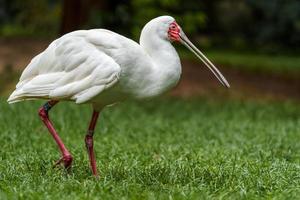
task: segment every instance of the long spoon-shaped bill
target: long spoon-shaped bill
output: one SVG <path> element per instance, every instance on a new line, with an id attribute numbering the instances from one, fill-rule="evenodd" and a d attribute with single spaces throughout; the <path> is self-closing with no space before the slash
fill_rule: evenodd
<path id="1" fill-rule="evenodd" d="M 221 73 L 212 63 L 199 49 L 195 47 L 195 46 L 187 37 L 181 29 L 180 31 L 180 42 L 196 55 L 209 69 L 215 76 L 220 82 L 222 85 L 229 88 L 230 86 L 226 79 L 225 78 Z"/>

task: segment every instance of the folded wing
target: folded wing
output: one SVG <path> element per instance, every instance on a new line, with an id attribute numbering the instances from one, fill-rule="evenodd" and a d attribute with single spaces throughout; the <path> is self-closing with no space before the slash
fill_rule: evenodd
<path id="1" fill-rule="evenodd" d="M 17 86 L 15 91 L 11 95 L 8 100 L 9 104 L 27 99 L 36 99 L 40 98 L 44 99 L 69 100 L 73 100 L 77 103 L 85 103 L 105 90 L 115 85 L 118 81 L 121 69 L 119 65 L 109 56 L 84 37 L 84 34 L 79 33 L 63 37 L 53 42 L 45 51 L 34 58 L 24 71 Z M 107 48 L 115 48 L 113 45 Z"/>

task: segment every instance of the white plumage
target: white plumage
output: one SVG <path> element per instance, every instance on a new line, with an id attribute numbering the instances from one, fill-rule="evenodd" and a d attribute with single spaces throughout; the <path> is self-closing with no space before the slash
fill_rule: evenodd
<path id="1" fill-rule="evenodd" d="M 52 42 L 46 50 L 33 58 L 29 65 L 25 69 L 15 90 L 8 99 L 9 103 L 30 99 L 43 98 L 41 99 L 70 100 L 79 103 L 93 103 L 94 107 L 100 107 L 128 98 L 146 98 L 159 95 L 175 85 L 179 80 L 181 72 L 181 67 L 179 58 L 168 37 L 168 30 L 171 23 L 175 21 L 172 17 L 167 16 L 163 16 L 154 19 L 147 24 L 142 31 L 139 44 L 129 39 L 118 34 L 104 29 L 82 30 L 69 33 Z"/>
<path id="2" fill-rule="evenodd" d="M 65 167 L 71 166 L 72 161 L 72 157 L 60 139 L 48 117 L 48 112 L 58 101 L 73 101 L 78 104 L 85 103 L 89 103 L 93 105 L 94 111 L 88 133 L 86 136 L 86 143 L 88 150 L 93 174 L 97 175 L 96 165 L 93 150 L 93 141 L 92 137 L 99 112 L 103 107 L 128 98 L 148 98 L 156 96 L 166 91 L 176 85 L 181 75 L 181 66 L 179 57 L 171 42 L 180 42 L 193 52 L 213 73 L 223 85 L 229 87 L 229 85 L 226 80 L 210 61 L 189 41 L 180 27 L 171 16 L 163 16 L 154 19 L 146 24 L 141 33 L 139 44 L 129 39 L 118 34 L 104 29 L 82 30 L 69 33 L 52 42 L 45 51 L 34 57 L 22 74 L 14 92 L 13 92 L 7 102 L 12 103 L 29 99 L 46 99 L 50 101 L 43 106 L 39 111 L 39 115 L 47 127 L 60 148 L 62 156 L 58 163 L 64 162 Z"/>
<path id="3" fill-rule="evenodd" d="M 15 90 L 7 101 L 11 103 L 27 99 L 34 99 L 38 98 L 60 100 L 71 100 L 77 103 L 92 103 L 96 106 L 104 106 L 129 97 L 139 98 L 155 96 L 163 92 L 167 89 L 175 85 L 179 79 L 181 71 L 180 62 L 177 54 L 170 42 L 156 35 L 152 28 L 144 31 L 141 38 L 141 45 L 116 33 L 104 29 L 100 29 L 77 31 L 67 34 L 52 42 L 46 50 L 32 59 L 31 63 L 25 69 Z M 100 94 L 114 86 L 114 91 L 105 93 L 102 98 Z M 152 38 L 158 40 L 155 44 L 144 40 Z M 165 22 L 175 20 L 169 17 L 163 17 Z M 163 28 L 168 29 L 167 24 L 163 24 Z M 150 35 L 144 39 L 143 34 Z M 149 23 L 150 26 L 155 23 Z"/>

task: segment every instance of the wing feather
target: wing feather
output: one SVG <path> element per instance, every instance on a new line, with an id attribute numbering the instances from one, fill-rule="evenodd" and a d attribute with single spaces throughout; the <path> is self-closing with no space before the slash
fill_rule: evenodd
<path id="1" fill-rule="evenodd" d="M 48 48 L 42 53 L 33 59 L 32 61 L 24 71 L 21 77 L 16 89 L 11 95 L 7 101 L 11 103 L 27 99 L 43 98 L 50 99 L 66 99 L 73 100 L 77 103 L 84 103 L 90 100 L 105 90 L 111 87 L 118 81 L 121 70 L 120 66 L 107 54 L 97 48 L 87 40 L 81 31 L 80 36 L 70 34 L 68 37 L 64 36 L 50 44 Z"/>

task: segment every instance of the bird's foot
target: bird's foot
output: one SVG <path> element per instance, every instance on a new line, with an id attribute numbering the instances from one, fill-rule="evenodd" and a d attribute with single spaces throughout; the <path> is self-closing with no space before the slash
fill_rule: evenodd
<path id="1" fill-rule="evenodd" d="M 66 169 L 70 169 L 72 164 L 73 159 L 71 155 L 65 155 L 55 163 L 54 167 L 55 167 L 63 163 L 63 164 Z"/>

